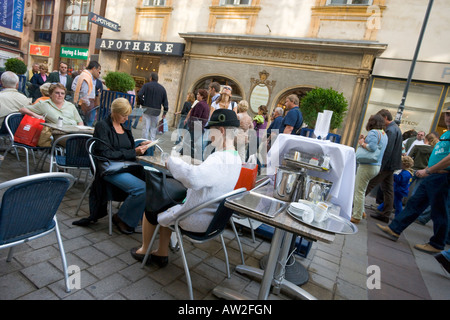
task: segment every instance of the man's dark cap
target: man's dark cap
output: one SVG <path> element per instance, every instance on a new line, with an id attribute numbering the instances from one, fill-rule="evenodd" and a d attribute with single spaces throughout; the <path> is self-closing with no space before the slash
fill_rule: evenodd
<path id="1" fill-rule="evenodd" d="M 221 126 L 226 127 L 238 127 L 240 126 L 240 122 L 236 114 L 233 110 L 225 109 L 216 109 L 211 116 L 210 120 L 206 126 L 205 127 L 207 130 L 211 127 L 219 127 Z"/>

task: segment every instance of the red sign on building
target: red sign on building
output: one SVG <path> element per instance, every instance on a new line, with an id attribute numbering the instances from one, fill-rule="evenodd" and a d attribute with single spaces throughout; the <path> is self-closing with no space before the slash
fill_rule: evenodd
<path id="1" fill-rule="evenodd" d="M 50 55 L 50 47 L 51 46 L 30 44 L 30 48 L 29 52 L 31 55 L 35 55 L 49 57 Z"/>

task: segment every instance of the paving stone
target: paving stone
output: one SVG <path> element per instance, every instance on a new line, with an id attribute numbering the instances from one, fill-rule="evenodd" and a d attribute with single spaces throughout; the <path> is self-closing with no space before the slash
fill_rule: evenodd
<path id="1" fill-rule="evenodd" d="M 30 293 L 36 290 L 36 287 L 23 275 L 19 272 L 15 272 L 0 277 L 0 300 L 13 300 Z"/>
<path id="2" fill-rule="evenodd" d="M 47 261 L 36 264 L 21 270 L 22 274 L 30 280 L 37 288 L 42 288 L 65 277 L 61 272 Z"/>
<path id="3" fill-rule="evenodd" d="M 88 286 L 86 290 L 97 299 L 103 299 L 112 294 L 119 291 L 128 286 L 131 282 L 121 275 L 117 273 L 115 273 L 95 283 Z"/>
<path id="4" fill-rule="evenodd" d="M 124 262 L 116 258 L 111 258 L 95 265 L 87 269 L 87 270 L 95 276 L 100 279 L 104 278 L 114 273 L 118 272 L 127 266 Z"/>
<path id="5" fill-rule="evenodd" d="M 50 290 L 46 287 L 45 287 L 38 290 L 32 292 L 19 298 L 18 300 L 58 300 L 61 299 Z"/>
<path id="6" fill-rule="evenodd" d="M 91 246 L 76 250 L 73 253 L 82 259 L 90 265 L 94 265 L 99 263 L 109 258 L 108 257 L 108 256 L 103 253 L 95 248 Z"/>

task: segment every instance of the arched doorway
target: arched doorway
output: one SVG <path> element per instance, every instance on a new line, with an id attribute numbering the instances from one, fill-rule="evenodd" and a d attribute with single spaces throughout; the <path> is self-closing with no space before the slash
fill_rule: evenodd
<path id="1" fill-rule="evenodd" d="M 297 87 L 289 89 L 287 89 L 280 94 L 279 95 L 274 102 L 272 109 L 270 110 L 270 114 L 276 109 L 274 108 L 280 107 L 284 109 L 282 110 L 285 110 L 284 116 L 286 113 L 285 106 L 285 102 L 287 97 L 292 94 L 294 94 L 298 96 L 300 103 L 300 107 L 301 105 L 301 101 L 304 96 L 311 90 L 314 88 L 313 86 L 309 87 L 306 86 L 302 87 Z"/>
<path id="2" fill-rule="evenodd" d="M 206 77 L 205 77 L 196 82 L 192 89 L 193 93 L 194 92 L 199 89 L 208 89 L 209 85 L 213 82 L 218 82 L 222 86 L 229 85 L 232 89 L 232 95 L 231 100 L 237 103 L 243 99 L 244 99 L 244 95 L 242 90 L 235 80 L 229 78 L 224 76 L 216 75 L 211 75 Z M 211 98 L 213 97 L 208 97 L 208 104 L 211 104 Z"/>

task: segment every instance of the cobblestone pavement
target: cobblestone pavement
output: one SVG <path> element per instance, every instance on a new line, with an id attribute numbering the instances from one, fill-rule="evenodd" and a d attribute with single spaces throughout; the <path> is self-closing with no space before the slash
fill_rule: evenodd
<path id="1" fill-rule="evenodd" d="M 0 300 L 40 299 L 51 300 L 98 300 L 189 299 L 180 253 L 170 251 L 168 267 L 163 268 L 149 266 L 142 268 L 131 256 L 128 250 L 140 244 L 141 235 L 137 233 L 129 236 L 121 234 L 114 227 L 112 236 L 108 236 L 108 222 L 106 218 L 89 227 L 72 226 L 72 222 L 89 213 L 85 200 L 78 217 L 74 214 L 85 185 L 83 175 L 81 181 L 68 191 L 57 213 L 68 264 L 78 266 L 81 270 L 81 288 L 65 293 L 60 256 L 55 236 L 51 235 L 17 246 L 12 262 L 6 262 L 7 249 L 0 251 Z M 450 299 L 450 278 L 432 256 L 413 249 L 414 243 L 426 243 L 432 232 L 431 222 L 425 226 L 414 224 L 403 233 L 398 243 L 387 240 L 374 227 L 376 221 L 369 217 L 358 225 L 359 233 L 347 236 L 338 235 L 332 244 L 314 242 L 306 259 L 296 255 L 296 260 L 308 270 L 309 281 L 301 287 L 320 300 L 434 299 Z M 232 273 L 231 279 L 227 279 L 220 240 L 214 240 L 202 245 L 185 243 L 193 283 L 195 299 L 218 299 L 211 292 L 218 285 L 234 289 L 256 300 L 260 283 L 237 273 L 234 267 L 240 263 L 239 249 L 230 228 L 225 231 L 225 239 L 229 253 Z M 268 254 L 270 242 L 259 237 L 253 242 L 248 231 L 244 230 L 241 240 L 243 244 L 246 265 L 258 267 L 261 258 Z M 0 182 L 24 176 L 26 171 L 24 155 L 19 163 L 13 154 L 8 154 L 0 166 Z M 374 288 L 374 275 L 367 266 L 379 266 L 380 286 Z M 170 152 L 172 145 L 169 132 L 164 135 L 163 149 Z M 269 299 L 289 300 L 293 298 L 282 292 L 278 295 L 270 294 Z M 134 133 L 136 138 L 141 137 L 139 127 Z M 368 205 L 375 200 L 368 196 Z M 48 161 L 44 169 L 48 172 Z"/>

